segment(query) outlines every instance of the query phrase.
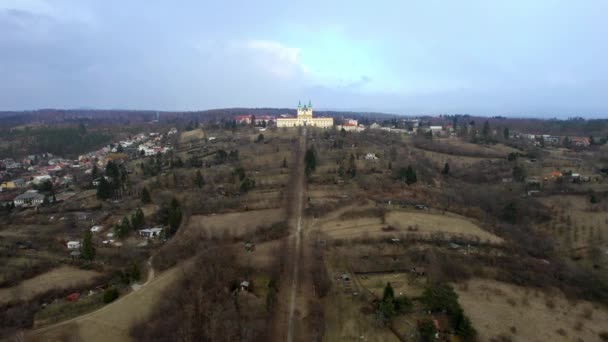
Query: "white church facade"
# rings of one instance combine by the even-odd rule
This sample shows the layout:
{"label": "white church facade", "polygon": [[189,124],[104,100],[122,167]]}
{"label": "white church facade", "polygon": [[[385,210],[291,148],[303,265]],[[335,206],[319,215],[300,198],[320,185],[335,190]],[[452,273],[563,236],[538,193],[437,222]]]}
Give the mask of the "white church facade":
{"label": "white church facade", "polygon": [[325,128],[332,128],[334,123],[333,118],[329,117],[323,117],[313,118],[313,111],[311,102],[309,100],[309,104],[302,106],[300,102],[298,105],[297,112],[297,117],[293,118],[292,117],[278,118],[276,122],[277,127],[288,127],[307,126]]}

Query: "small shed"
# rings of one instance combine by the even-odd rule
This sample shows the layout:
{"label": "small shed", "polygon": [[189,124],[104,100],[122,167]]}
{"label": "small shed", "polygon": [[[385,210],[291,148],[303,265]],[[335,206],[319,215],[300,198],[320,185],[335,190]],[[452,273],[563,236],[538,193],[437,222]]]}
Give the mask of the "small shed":
{"label": "small shed", "polygon": [[240,283],[240,287],[241,291],[248,291],[250,286],[250,282],[248,281],[243,281]]}
{"label": "small shed", "polygon": [[79,249],[81,245],[79,241],[68,241],[67,244],[67,248],[70,249]]}

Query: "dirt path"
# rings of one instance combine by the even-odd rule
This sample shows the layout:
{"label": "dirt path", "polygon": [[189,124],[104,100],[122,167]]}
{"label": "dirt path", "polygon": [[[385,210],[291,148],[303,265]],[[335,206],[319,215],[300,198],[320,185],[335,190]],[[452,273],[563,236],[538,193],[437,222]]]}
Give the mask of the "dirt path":
{"label": "dirt path", "polygon": [[288,251],[286,257],[286,267],[282,276],[274,323],[273,341],[309,341],[306,323],[306,316],[308,303],[307,298],[309,290],[307,273],[306,254],[305,249],[307,245],[305,239],[306,222],[302,214],[304,206],[305,196],[304,156],[306,149],[306,139],[307,133],[304,127],[301,132],[292,163],[290,182],[290,188],[287,199],[287,205],[291,232]]}
{"label": "dirt path", "polygon": [[[58,340],[70,330],[76,329],[81,337],[86,336],[88,340],[105,340],[109,337],[100,331],[101,327],[107,328],[112,326],[112,339],[117,341],[128,340],[128,329],[135,320],[145,318],[146,313],[151,310],[152,305],[146,305],[155,300],[156,296],[179,276],[182,268],[178,266],[164,272],[156,277],[152,264],[152,256],[147,261],[149,268],[146,282],[136,290],[132,291],[113,302],[94,311],[48,326],[31,331],[27,334],[30,340]],[[145,305],[149,306],[136,314],[132,312],[133,308],[141,308]]]}

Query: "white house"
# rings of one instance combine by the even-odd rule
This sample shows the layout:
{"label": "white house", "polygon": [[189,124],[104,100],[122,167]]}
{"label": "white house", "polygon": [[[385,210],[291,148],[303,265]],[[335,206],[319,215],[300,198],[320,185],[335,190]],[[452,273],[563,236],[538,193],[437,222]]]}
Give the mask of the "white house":
{"label": "white house", "polygon": [[156,227],[158,228],[148,228],[140,230],[139,231],[139,235],[149,239],[150,238],[155,238],[159,237],[163,229],[164,228],[160,228]]}
{"label": "white house", "polygon": [[43,204],[46,195],[41,194],[36,190],[29,190],[24,193],[14,198],[14,202],[15,206],[19,207],[24,206],[34,206]]}
{"label": "white house", "polygon": [[67,244],[67,248],[70,249],[79,249],[81,245],[79,241],[68,241]]}
{"label": "white house", "polygon": [[102,230],[103,227],[98,225],[94,225],[96,226],[91,227],[90,231],[94,233],[96,233]]}
{"label": "white house", "polygon": [[39,176],[34,176],[32,182],[37,185],[41,184],[48,180],[49,181],[53,178],[49,175],[37,175]]}
{"label": "white house", "polygon": [[365,160],[377,160],[378,158],[375,154],[371,153],[367,153],[364,157]]}

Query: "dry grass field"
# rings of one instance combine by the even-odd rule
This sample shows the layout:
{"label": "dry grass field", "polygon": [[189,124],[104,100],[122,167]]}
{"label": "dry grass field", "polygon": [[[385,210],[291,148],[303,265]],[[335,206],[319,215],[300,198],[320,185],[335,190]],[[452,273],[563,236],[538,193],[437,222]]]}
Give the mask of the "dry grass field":
{"label": "dry grass field", "polygon": [[18,285],[10,288],[0,289],[0,304],[6,303],[10,301],[23,300],[28,300],[38,295],[53,289],[64,289],[79,286],[93,285],[92,281],[101,274],[95,271],[83,270],[67,266],[63,266],[22,282]]}
{"label": "dry grass field", "polygon": [[191,131],[188,131],[181,133],[180,138],[180,143],[187,143],[189,142],[203,139],[205,136],[205,134],[203,130],[199,128]]}
{"label": "dry grass field", "polygon": [[195,215],[190,218],[185,234],[204,234],[208,237],[239,236],[252,232],[256,227],[270,225],[285,219],[286,214],[284,209],[267,209],[263,210],[252,210],[248,211],[213,215]]}
{"label": "dry grass field", "polygon": [[147,318],[165,289],[181,277],[184,271],[182,267],[175,267],[156,277],[146,285],[137,291],[133,292],[102,308],[89,314],[46,328],[31,332],[28,337],[28,341],[85,341],[89,342],[122,341],[131,341],[129,334],[130,328],[139,321]]}
{"label": "dry grass field", "polygon": [[408,211],[392,211],[387,214],[386,222],[396,227],[403,232],[407,232],[409,227],[418,227],[417,233],[422,234],[429,234],[439,232],[449,235],[461,235],[467,237],[474,237],[478,238],[482,241],[489,241],[493,243],[498,243],[503,242],[501,238],[482,229],[470,220],[462,216],[455,214],[446,212],[445,214],[437,213],[412,212]]}
{"label": "dry grass field", "polygon": [[[494,243],[502,243],[501,238],[482,229],[470,220],[462,216],[450,213],[420,212],[405,210],[399,210],[389,211],[386,215],[386,223],[382,223],[380,217],[365,217],[349,219],[345,219],[338,217],[354,207],[343,208],[324,217],[317,222],[317,227],[330,238],[337,239],[349,239],[367,237],[371,238],[386,237],[392,237],[396,235],[417,234],[428,236],[433,233],[441,233],[454,236],[461,236],[467,238],[473,238]],[[383,230],[388,224],[395,229],[389,231]],[[355,207],[360,210],[370,207],[369,206]]]}
{"label": "dry grass field", "polygon": [[379,298],[381,298],[384,290],[387,283],[390,283],[393,288],[396,296],[404,295],[410,298],[421,296],[425,285],[423,280],[416,280],[406,273],[393,273],[389,274],[381,274],[358,276],[359,283]]}
{"label": "dry grass field", "polygon": [[338,291],[332,290],[325,300],[325,316],[326,330],[324,340],[329,342],[346,341],[395,342],[399,340],[391,331],[379,325],[375,320],[375,314],[365,314],[361,312],[361,307],[368,304],[366,301],[357,299],[351,295],[343,294]]}
{"label": "dry grass field", "polygon": [[455,286],[459,297],[459,301],[478,332],[480,341],[489,341],[500,336],[510,337],[509,341],[600,341],[599,333],[608,331],[608,310],[588,302],[570,302],[560,293],[549,294],[504,283],[493,281],[476,279],[470,281],[465,285]]}
{"label": "dry grass field", "polygon": [[597,242],[605,241],[608,237],[608,215],[602,203],[594,205],[591,204],[588,196],[574,195],[563,195],[540,198],[541,202],[550,208],[554,208],[560,213],[553,216],[552,221],[548,224],[549,228],[561,237],[570,247],[575,248],[588,246],[590,241],[594,240]]}

